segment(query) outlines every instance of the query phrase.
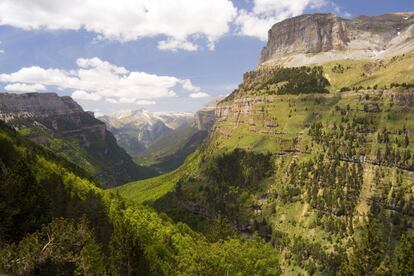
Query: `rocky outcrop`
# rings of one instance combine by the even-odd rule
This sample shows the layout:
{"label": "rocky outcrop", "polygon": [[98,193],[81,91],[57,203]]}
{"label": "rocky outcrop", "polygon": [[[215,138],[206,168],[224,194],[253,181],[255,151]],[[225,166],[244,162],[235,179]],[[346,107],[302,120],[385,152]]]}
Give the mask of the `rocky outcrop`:
{"label": "rocky outcrop", "polygon": [[194,116],[195,125],[198,130],[203,131],[209,131],[214,123],[215,119],[215,112],[216,108],[214,107],[207,107],[209,108],[204,108],[196,112]]}
{"label": "rocky outcrop", "polygon": [[85,112],[71,97],[60,97],[54,93],[39,93],[17,94],[0,93],[0,119],[17,129],[29,129],[28,139],[54,150],[76,164],[88,166],[91,174],[104,186],[114,186],[142,178],[151,176],[152,172],[136,165],[125,151],[119,147],[112,133],[108,131],[105,124],[94,117],[90,112]]}
{"label": "rocky outcrop", "polygon": [[266,47],[262,50],[260,62],[264,62],[270,59],[272,56],[298,52],[303,53],[316,53],[333,50],[339,50],[344,49],[349,39],[346,30],[347,25],[345,20],[332,14],[315,14],[313,15],[305,15],[289,19],[276,24],[268,31],[268,42]]}
{"label": "rocky outcrop", "polygon": [[218,97],[206,104],[205,107],[195,113],[194,119],[196,128],[201,131],[210,131],[210,130],[214,124],[216,117],[217,108],[219,108],[219,103],[226,97]]}
{"label": "rocky outcrop", "polygon": [[260,113],[260,111],[254,109],[255,104],[260,104],[267,100],[272,100],[273,96],[269,96],[266,98],[262,97],[248,98],[244,98],[236,99],[233,101],[225,102],[221,104],[216,108],[215,113],[215,119],[218,121],[223,121],[227,120],[230,116],[236,118],[240,117],[240,115],[247,115],[247,116],[251,115],[252,116],[257,113]]}
{"label": "rocky outcrop", "polygon": [[36,117],[55,115],[65,115],[83,112],[82,108],[74,101],[69,97],[60,97],[53,93],[41,93],[43,94],[36,93],[18,94],[0,93],[0,115],[2,119],[8,114],[14,114],[13,116],[23,117],[30,114],[31,116]]}
{"label": "rocky outcrop", "polygon": [[261,52],[260,64],[275,64],[293,66],[350,58],[360,59],[369,57],[378,58],[400,54],[414,50],[414,13],[397,13],[373,17],[363,16],[350,20],[345,19],[332,14],[321,14],[303,15],[291,18],[275,24],[268,32],[268,42]]}

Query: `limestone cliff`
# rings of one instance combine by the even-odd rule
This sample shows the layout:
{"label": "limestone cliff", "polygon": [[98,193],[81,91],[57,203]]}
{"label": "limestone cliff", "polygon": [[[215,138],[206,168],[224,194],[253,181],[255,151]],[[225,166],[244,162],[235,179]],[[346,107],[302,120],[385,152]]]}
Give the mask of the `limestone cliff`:
{"label": "limestone cliff", "polygon": [[196,128],[201,131],[209,131],[213,124],[214,124],[215,116],[215,107],[206,107],[196,112],[194,116],[195,124]]}
{"label": "limestone cliff", "polygon": [[112,133],[107,130],[105,123],[98,120],[89,112],[85,112],[71,97],[60,97],[54,93],[39,93],[17,94],[0,93],[0,119],[27,135],[33,141],[47,147],[87,170],[104,186],[114,186],[151,175],[150,171],[136,165],[125,151],[119,147]]}
{"label": "limestone cliff", "polygon": [[261,52],[260,64],[276,64],[294,66],[343,59],[351,59],[382,58],[405,53],[414,50],[414,13],[396,13],[372,17],[362,16],[350,20],[339,17],[333,14],[321,14],[303,15],[291,18],[275,24],[268,32],[268,42]]}

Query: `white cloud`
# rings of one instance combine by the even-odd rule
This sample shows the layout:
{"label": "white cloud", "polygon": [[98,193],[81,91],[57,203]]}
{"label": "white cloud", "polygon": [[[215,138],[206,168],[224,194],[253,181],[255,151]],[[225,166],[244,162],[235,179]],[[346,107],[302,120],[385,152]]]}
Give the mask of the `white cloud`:
{"label": "white cloud", "polygon": [[208,94],[204,92],[194,92],[196,93],[191,93],[190,96],[192,98],[200,98],[209,97],[209,94]]}
{"label": "white cloud", "polygon": [[96,118],[103,117],[105,114],[99,111],[93,111],[94,113],[94,117]]}
{"label": "white cloud", "polygon": [[119,102],[115,99],[111,98],[106,98],[106,100],[105,98],[106,102],[114,104],[117,104]]}
{"label": "white cloud", "polygon": [[34,92],[45,91],[46,89],[46,87],[44,85],[40,84],[30,84],[16,83],[12,83],[14,84],[9,84],[4,87],[4,89],[8,91],[19,92]]}
{"label": "white cloud", "polygon": [[140,100],[136,101],[136,104],[141,105],[154,105],[157,103],[154,101],[143,100]]}
{"label": "white cloud", "polygon": [[84,59],[81,58],[77,60],[78,69],[74,70],[64,70],[52,68],[46,69],[36,66],[23,68],[16,72],[9,74],[0,74],[0,82],[9,83],[7,87],[32,87],[36,86],[39,90],[45,90],[45,86],[54,86],[58,89],[62,90],[67,89],[75,90],[72,95],[73,99],[94,101],[105,100],[110,103],[121,103],[152,104],[154,99],[172,97],[178,96],[176,91],[186,91],[199,96],[207,93],[202,93],[200,87],[194,86],[189,79],[180,79],[170,76],[160,76],[143,72],[130,72],[126,68],[117,66],[98,58]]}
{"label": "white cloud", "polygon": [[71,97],[76,100],[83,100],[94,101],[98,101],[102,99],[102,96],[99,95],[95,93],[89,93],[81,90],[77,90],[72,93]]}
{"label": "white cloud", "polygon": [[200,36],[208,40],[208,48],[213,48],[216,41],[229,31],[229,26],[238,12],[230,0],[215,0],[211,1],[201,0],[97,0],[74,0],[70,1],[62,0],[49,1],[45,0],[1,0],[0,5],[0,25],[10,25],[27,30],[44,28],[54,30],[62,29],[71,30],[84,29],[91,32],[97,33],[99,38],[114,39],[124,41],[131,41],[146,37],[165,36],[166,40],[159,42],[159,48],[165,50],[183,49],[192,51],[198,48],[190,39],[194,36]]}
{"label": "white cloud", "polygon": [[181,49],[189,51],[194,51],[198,50],[198,46],[188,41],[184,40],[169,39],[166,41],[160,41],[158,44],[158,48],[161,50],[167,50],[176,51],[179,49]]}
{"label": "white cloud", "polygon": [[307,9],[315,9],[327,5],[327,0],[292,0],[288,1],[284,0],[253,0],[254,4],[252,11],[240,10],[236,19],[235,22],[239,29],[239,34],[242,35],[256,37],[264,41],[267,40],[267,34],[272,25],[278,22],[293,16],[301,15]]}

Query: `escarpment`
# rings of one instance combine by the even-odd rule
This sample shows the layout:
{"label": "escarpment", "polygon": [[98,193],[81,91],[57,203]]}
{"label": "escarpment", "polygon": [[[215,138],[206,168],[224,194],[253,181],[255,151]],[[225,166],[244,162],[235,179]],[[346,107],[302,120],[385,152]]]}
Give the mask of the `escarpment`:
{"label": "escarpment", "polygon": [[16,94],[0,93],[0,119],[16,129],[36,143],[41,144],[87,170],[102,186],[114,186],[152,175],[151,171],[136,165],[131,158],[117,143],[112,133],[107,130],[106,124],[95,118],[91,112],[85,112],[71,97],[60,97],[54,93],[38,93]]}
{"label": "escarpment", "polygon": [[259,64],[277,64],[291,66],[295,66],[337,60],[346,58],[351,59],[382,58],[405,53],[414,49],[414,13],[396,13],[372,17],[362,16],[352,19],[345,19],[332,14],[321,14],[303,15],[291,18],[275,24],[269,31],[267,44],[262,50]]}

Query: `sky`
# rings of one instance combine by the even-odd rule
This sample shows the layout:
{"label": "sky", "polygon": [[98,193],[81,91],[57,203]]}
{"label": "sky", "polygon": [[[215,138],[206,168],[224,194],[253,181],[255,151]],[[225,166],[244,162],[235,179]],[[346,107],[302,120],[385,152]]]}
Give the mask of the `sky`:
{"label": "sky", "polygon": [[194,112],[217,97],[229,94],[241,81],[243,74],[255,68],[261,51],[267,40],[267,31],[273,24],[290,17],[306,13],[331,12],[347,19],[362,15],[378,15],[391,12],[414,12],[414,0],[210,0],[54,0],[0,0],[0,91],[12,93],[37,92],[53,92],[74,98],[84,109],[106,114],[122,110],[144,108],[151,111]]}

